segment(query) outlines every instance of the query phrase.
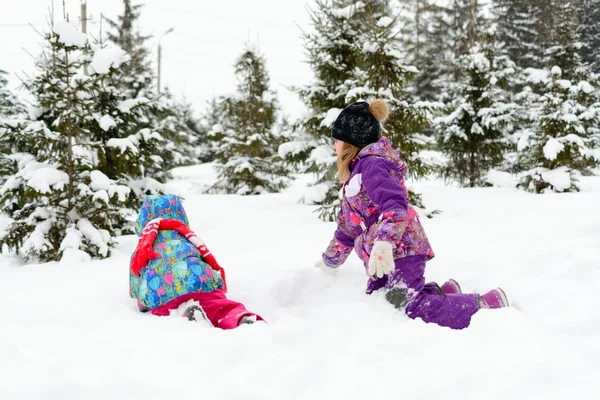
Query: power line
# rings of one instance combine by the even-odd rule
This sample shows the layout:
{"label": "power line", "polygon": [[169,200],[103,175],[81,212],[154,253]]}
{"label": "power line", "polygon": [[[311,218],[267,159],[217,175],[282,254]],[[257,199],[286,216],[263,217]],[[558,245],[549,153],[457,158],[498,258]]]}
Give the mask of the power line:
{"label": "power line", "polygon": [[[277,26],[286,27],[290,25],[285,23],[274,21],[267,21],[257,20],[245,18],[233,18],[228,16],[200,13],[199,12],[172,8],[160,7],[144,4],[143,7],[145,9],[152,9],[160,11],[165,11],[177,13],[181,13],[191,15],[199,16],[209,18],[225,20],[229,21],[246,22],[257,23],[262,25],[273,26]],[[123,3],[119,0],[107,0],[110,2],[115,3]]]}

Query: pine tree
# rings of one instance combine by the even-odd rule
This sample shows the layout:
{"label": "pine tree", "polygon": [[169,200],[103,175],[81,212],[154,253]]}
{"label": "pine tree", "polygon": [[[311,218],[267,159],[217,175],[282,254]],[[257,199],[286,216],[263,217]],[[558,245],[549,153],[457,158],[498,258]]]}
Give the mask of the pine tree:
{"label": "pine tree", "polygon": [[200,125],[203,133],[206,137],[207,141],[201,151],[201,161],[207,162],[211,162],[215,161],[217,152],[219,151],[219,146],[224,137],[223,132],[224,108],[225,110],[224,103],[225,99],[222,97],[214,97],[207,103],[207,107],[201,119]]}
{"label": "pine tree", "polygon": [[304,195],[303,203],[318,205],[317,212],[320,218],[326,220],[334,220],[339,202],[341,185],[337,179],[336,159],[330,136],[331,126],[341,111],[347,104],[347,94],[356,80],[363,60],[363,47],[359,33],[364,31],[364,19],[357,15],[374,2],[352,1],[333,1],[317,0],[315,9],[309,12],[314,31],[303,33],[304,46],[308,56],[308,62],[314,73],[314,79],[309,85],[291,88],[310,109],[308,115],[295,123],[291,140],[280,148],[280,154],[288,159],[300,173],[312,173],[317,177]]}
{"label": "pine tree", "polygon": [[164,140],[160,134],[148,128],[152,109],[152,102],[144,97],[131,98],[132,92],[119,85],[119,77],[123,77],[123,71],[132,59],[119,47],[110,44],[94,46],[92,59],[88,69],[96,82],[94,87],[93,102],[90,111],[94,117],[94,122],[89,125],[91,138],[97,145],[97,168],[110,179],[127,186],[131,189],[121,211],[122,218],[118,223],[120,233],[132,232],[132,222],[146,194],[162,193],[162,185],[152,177],[154,171],[161,170],[164,164],[163,159],[158,155],[164,145]]}
{"label": "pine tree", "polygon": [[551,19],[550,8],[547,1],[494,0],[492,10],[494,22],[497,26],[497,40],[504,44],[509,57],[521,68],[538,68],[542,66],[545,58],[544,53],[547,43],[546,38],[550,31],[547,26],[552,26]]}
{"label": "pine tree", "polygon": [[11,117],[17,116],[24,113],[24,109],[22,105],[17,100],[10,90],[7,88],[8,82],[6,78],[7,73],[4,70],[0,69],[0,120],[4,118],[5,119]]}
{"label": "pine tree", "polygon": [[0,69],[0,186],[4,183],[6,176],[14,172],[15,165],[14,154],[21,151],[21,143],[16,143],[12,138],[12,132],[23,128],[24,107],[18,102],[13,94],[7,87],[8,82],[6,78],[6,72]]}
{"label": "pine tree", "polygon": [[440,25],[445,9],[431,0],[399,0],[397,10],[392,11],[397,15],[396,20],[400,28],[398,38],[401,42],[404,58],[410,65],[414,65],[419,71],[407,89],[413,97],[413,101],[435,101],[439,100],[443,87],[443,75],[444,55],[447,50],[444,44],[440,43],[440,37],[446,37],[440,33],[447,25]]}
{"label": "pine tree", "polygon": [[[437,13],[432,28],[431,40],[437,44],[436,48],[438,55],[436,60],[440,65],[440,78],[444,81],[456,82],[459,80],[461,71],[458,60],[462,56],[469,53],[470,49],[474,46],[481,33],[480,30],[483,25],[482,8],[481,1],[475,0],[454,0],[449,4],[440,6],[440,10]],[[446,82],[445,86],[451,88]]]}
{"label": "pine tree", "polygon": [[166,181],[170,176],[170,170],[175,167],[192,163],[195,143],[195,134],[183,120],[182,107],[168,92],[161,96],[155,95],[156,81],[155,76],[150,64],[150,55],[146,44],[150,36],[143,36],[136,27],[136,22],[140,19],[142,5],[132,5],[132,0],[124,0],[124,11],[116,21],[106,19],[112,30],[108,35],[108,40],[123,49],[131,58],[130,62],[116,74],[112,77],[114,86],[125,91],[127,97],[142,102],[148,103],[149,107],[145,117],[145,127],[151,131],[153,135],[159,135],[162,141],[161,146],[156,148],[155,159],[161,161],[152,166],[147,168],[145,173],[160,181]]}
{"label": "pine tree", "polygon": [[580,0],[579,17],[579,25],[578,30],[583,46],[581,50],[582,61],[590,65],[594,73],[600,74],[600,0]]}
{"label": "pine tree", "polygon": [[197,142],[196,132],[193,130],[194,126],[189,119],[191,110],[189,105],[185,106],[172,98],[171,94],[167,91],[157,100],[156,105],[152,110],[157,122],[155,129],[159,132],[164,139],[165,144],[161,152],[162,159],[162,174],[165,178],[169,176],[169,170],[174,167],[190,165],[195,162],[195,149]]}
{"label": "pine tree", "polygon": [[591,169],[599,165],[597,130],[600,119],[600,103],[595,95],[596,90],[588,81],[576,79],[572,80],[564,79],[560,67],[552,67],[549,76],[536,85],[541,94],[531,108],[540,110],[540,114],[534,122],[534,128],[526,135],[522,137],[519,143],[520,157],[519,164],[525,170],[519,186],[529,191],[540,193],[548,189],[559,192],[578,191],[577,180],[578,176],[591,173]]}
{"label": "pine tree", "polygon": [[114,31],[108,33],[108,40],[117,45],[130,55],[131,60],[122,71],[119,84],[130,92],[127,95],[128,98],[135,98],[144,97],[148,99],[154,98],[155,77],[150,64],[150,55],[146,45],[147,40],[152,37],[142,35],[135,27],[136,22],[140,19],[142,4],[132,5],[130,0],[123,0],[124,6],[123,14],[119,16],[116,21],[106,18],[104,19]]}
{"label": "pine tree", "polygon": [[97,77],[86,76],[82,72],[83,62],[88,58],[83,54],[91,52],[86,37],[77,31],[75,27],[66,22],[59,22],[45,37],[46,47],[37,64],[39,74],[25,85],[35,98],[40,111],[36,121],[32,121],[22,130],[13,132],[15,141],[24,143],[31,152],[17,154],[18,170],[3,186],[0,192],[0,210],[9,214],[13,220],[0,238],[0,247],[6,245],[9,249],[18,250],[25,259],[44,262],[58,260],[68,252],[81,259],[83,252],[95,257],[108,257],[118,223],[122,218],[120,204],[125,201],[130,191],[128,187],[111,180],[96,167],[98,155],[102,148],[101,143],[93,139],[93,130],[97,130],[98,122],[94,115],[94,97],[98,82]]}
{"label": "pine tree", "polygon": [[[385,123],[383,132],[400,152],[412,178],[421,178],[432,171],[432,166],[421,156],[421,152],[426,149],[431,140],[422,133],[432,120],[432,105],[410,99],[407,90],[417,71],[414,66],[406,65],[401,50],[401,44],[396,26],[397,19],[392,17],[390,8],[383,4],[373,4],[371,9],[365,8],[361,14],[365,28],[360,41],[363,45],[363,59],[360,72],[352,83],[353,88],[346,95],[346,104],[359,100],[381,98],[387,101],[390,107],[390,116]],[[423,206],[418,194],[410,192],[411,202],[419,207]]]}
{"label": "pine tree", "polygon": [[557,9],[557,13],[554,23],[553,35],[551,37],[551,41],[545,51],[546,68],[550,69],[556,66],[560,68],[562,78],[569,79],[575,77],[576,71],[581,64],[580,50],[582,46],[577,30],[578,20],[577,10],[572,2],[568,0],[555,0]]}
{"label": "pine tree", "polygon": [[211,190],[244,195],[257,194],[268,192],[277,192],[286,186],[286,172],[276,153],[280,140],[275,131],[275,127],[278,109],[275,94],[269,87],[269,78],[264,59],[257,51],[247,48],[235,64],[235,72],[238,82],[236,94],[224,100],[224,108],[223,137],[216,156],[218,163],[216,167],[219,179],[218,183],[213,186]]}
{"label": "pine tree", "polygon": [[180,135],[183,143],[187,146],[186,156],[190,159],[185,163],[190,164],[194,164],[198,162],[203,163],[210,161],[209,148],[209,140],[206,127],[203,123],[203,116],[196,116],[192,104],[183,102],[177,105],[178,124],[180,127]]}
{"label": "pine tree", "polygon": [[583,174],[590,174],[592,169],[598,165],[598,124],[600,120],[600,105],[597,88],[600,82],[596,74],[592,72],[590,65],[583,62],[580,53],[582,47],[578,31],[578,12],[571,2],[557,0],[554,33],[546,50],[546,61],[549,68],[544,71],[530,71],[533,90],[538,100],[529,107],[536,112],[532,113],[532,128],[519,140],[519,164],[524,171],[520,186],[529,191],[542,192],[549,189],[560,192],[578,190],[577,177]]}
{"label": "pine tree", "polygon": [[517,117],[516,113],[517,107],[510,102],[510,88],[515,70],[514,64],[496,43],[493,37],[488,37],[485,42],[475,45],[470,52],[459,59],[462,77],[456,89],[448,114],[436,120],[439,137],[439,146],[449,161],[441,171],[444,178],[457,180],[462,186],[474,187],[487,185],[486,176],[490,170],[503,164],[505,153],[509,146],[507,131],[511,129]]}

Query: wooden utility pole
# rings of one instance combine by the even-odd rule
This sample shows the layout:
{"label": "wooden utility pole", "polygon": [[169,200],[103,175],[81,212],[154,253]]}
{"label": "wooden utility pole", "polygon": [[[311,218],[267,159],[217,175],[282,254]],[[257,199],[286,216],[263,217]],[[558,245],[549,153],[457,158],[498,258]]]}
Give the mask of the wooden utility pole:
{"label": "wooden utility pole", "polygon": [[[81,0],[81,29],[83,34],[87,36],[87,0]],[[84,74],[88,76],[88,68],[87,63],[84,63]]]}
{"label": "wooden utility pole", "polygon": [[161,44],[159,40],[158,47],[158,57],[157,76],[157,89],[159,95],[161,92],[161,59],[162,53]]}

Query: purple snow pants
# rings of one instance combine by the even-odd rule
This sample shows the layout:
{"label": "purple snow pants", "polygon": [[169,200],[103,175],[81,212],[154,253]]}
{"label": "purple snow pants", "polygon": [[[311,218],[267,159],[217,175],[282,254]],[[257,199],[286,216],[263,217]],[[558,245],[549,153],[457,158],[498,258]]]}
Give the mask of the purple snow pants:
{"label": "purple snow pants", "polygon": [[472,317],[479,309],[479,300],[477,294],[451,294],[445,295],[435,282],[425,283],[424,272],[426,261],[426,256],[409,256],[395,261],[395,270],[389,275],[374,280],[370,279],[367,284],[367,295],[377,290],[384,288],[388,290],[396,286],[407,286],[409,290],[408,301],[405,311],[411,319],[420,318],[427,323],[433,323],[454,329],[462,329],[468,327]]}

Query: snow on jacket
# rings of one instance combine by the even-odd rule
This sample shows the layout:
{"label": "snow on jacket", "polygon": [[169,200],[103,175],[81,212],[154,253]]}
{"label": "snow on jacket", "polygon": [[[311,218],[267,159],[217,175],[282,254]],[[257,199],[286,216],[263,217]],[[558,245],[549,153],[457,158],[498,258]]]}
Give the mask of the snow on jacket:
{"label": "snow on jacket", "polygon": [[390,141],[384,136],[379,141],[362,149],[350,165],[351,176],[342,188],[343,196],[337,220],[338,227],[330,244],[323,254],[323,260],[329,267],[337,267],[344,263],[353,248],[366,267],[375,241],[389,241],[394,247],[394,259],[397,260],[408,256],[425,255],[429,260],[435,256],[416,212],[408,203],[408,193],[404,183],[406,167],[397,151],[392,147]]}
{"label": "snow on jacket", "polygon": [[[133,273],[130,267],[130,296],[137,299],[140,310],[145,311],[159,307],[180,296],[192,293],[207,293],[223,288],[223,281],[221,277],[202,257],[198,248],[177,231],[173,230],[159,230],[153,245],[153,249],[160,257],[150,260],[139,272],[139,276]],[[136,233],[139,237],[148,223],[158,218],[180,221],[189,227],[189,221],[179,198],[173,195],[151,195],[146,198],[140,210],[136,224]]]}

